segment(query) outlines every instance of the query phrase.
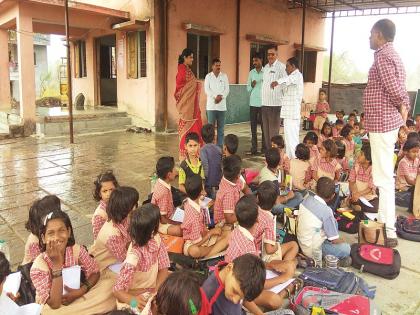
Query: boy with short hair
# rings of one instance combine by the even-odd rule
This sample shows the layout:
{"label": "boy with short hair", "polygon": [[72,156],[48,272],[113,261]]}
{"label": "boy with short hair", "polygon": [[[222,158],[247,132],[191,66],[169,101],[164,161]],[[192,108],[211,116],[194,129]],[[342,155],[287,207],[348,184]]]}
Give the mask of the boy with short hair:
{"label": "boy with short hair", "polygon": [[198,154],[200,147],[200,139],[198,133],[192,132],[186,135],[185,139],[186,159],[181,162],[179,172],[179,190],[184,193],[186,193],[185,186],[186,179],[191,176],[195,174],[199,174],[204,181],[205,177],[203,167],[200,159]]}
{"label": "boy with short hair", "polygon": [[265,152],[266,162],[266,166],[261,169],[259,177],[259,183],[266,181],[270,181],[274,183],[277,191],[277,199],[276,206],[273,206],[272,213],[276,215],[282,215],[285,208],[297,208],[302,201],[303,197],[301,193],[292,190],[286,191],[282,191],[280,185],[281,187],[282,180],[280,170],[280,165],[281,161],[280,156],[278,149],[274,148],[271,148]]}
{"label": "boy with short hair", "polygon": [[159,232],[163,234],[167,234],[175,236],[182,236],[182,232],[179,223],[171,220],[174,213],[173,198],[171,188],[171,183],[176,177],[178,173],[175,164],[174,158],[169,156],[165,156],[158,159],[156,166],[156,172],[158,179],[154,187],[151,202],[159,207],[161,216],[160,219]]}
{"label": "boy with short hair", "polygon": [[214,143],[215,135],[215,127],[211,124],[207,124],[203,126],[201,131],[203,140],[205,144],[200,151],[200,156],[202,163],[204,171],[205,177],[205,189],[208,197],[214,199],[219,186],[220,181],[222,176],[221,169],[222,157],[222,153],[221,148]]}
{"label": "boy with short hair", "polygon": [[236,155],[231,155],[223,159],[223,176],[219,186],[219,189],[217,193],[214,208],[214,219],[215,223],[222,227],[226,225],[231,227],[237,220],[234,212],[236,203],[239,199],[245,183],[240,179],[241,165],[241,158]]}
{"label": "boy with short hair", "polygon": [[[259,211],[255,196],[248,195],[241,198],[236,205],[235,209],[235,213],[238,220],[238,224],[233,231],[229,240],[229,245],[225,257],[226,262],[231,262],[236,258],[248,253],[259,256],[260,249],[256,247],[254,235],[259,227]],[[265,281],[265,288],[257,298],[253,302],[245,303],[245,306],[254,314],[263,314],[259,308],[260,306],[271,310],[280,308],[287,291],[276,294],[268,290],[269,289],[292,278],[294,274],[296,264],[292,261],[278,261],[276,262],[265,262],[266,268],[280,272],[280,274],[274,278]],[[271,221],[272,225],[275,223]]]}
{"label": "boy with short hair", "polygon": [[335,185],[333,180],[327,177],[320,177],[316,185],[316,195],[307,197],[301,204],[299,210],[299,222],[297,230],[297,236],[300,247],[306,256],[314,258],[313,248],[322,248],[322,256],[331,255],[336,256],[339,260],[339,266],[343,267],[347,267],[351,265],[350,249],[350,245],[342,241],[339,237],[337,221],[335,220],[332,209],[326,204],[335,198]]}
{"label": "boy with short hair", "polygon": [[411,207],[411,201],[415,186],[420,164],[420,160],[418,156],[420,146],[420,142],[413,140],[408,140],[404,145],[403,149],[404,153],[404,156],[398,164],[396,180],[396,188],[397,190],[395,195],[396,205],[403,207]]}
{"label": "boy with short hair", "polygon": [[242,315],[241,300],[251,301],[258,297],[262,291],[264,286],[266,276],[266,272],[264,264],[260,258],[251,254],[246,254],[236,258],[230,263],[220,263],[215,270],[205,281],[202,286],[204,292],[211,305],[211,314],[216,315]]}
{"label": "boy with short hair", "polygon": [[184,220],[181,225],[182,233],[185,242],[183,250],[184,255],[195,258],[210,257],[221,252],[226,249],[228,242],[228,234],[221,234],[221,228],[215,228],[209,231],[206,225],[206,217],[203,210],[200,206],[200,200],[203,193],[203,185],[201,177],[195,174],[186,179],[185,185],[186,191],[188,198],[184,205]]}
{"label": "boy with short hair", "polygon": [[223,151],[223,155],[226,157],[236,154],[239,144],[239,140],[237,136],[233,134],[229,134],[224,137]]}

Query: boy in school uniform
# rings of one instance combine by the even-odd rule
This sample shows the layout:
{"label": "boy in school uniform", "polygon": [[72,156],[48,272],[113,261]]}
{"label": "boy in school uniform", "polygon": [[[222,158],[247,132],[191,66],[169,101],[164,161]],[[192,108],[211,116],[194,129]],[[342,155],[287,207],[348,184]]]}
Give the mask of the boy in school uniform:
{"label": "boy in school uniform", "polygon": [[313,248],[322,248],[322,256],[331,255],[336,256],[339,260],[339,266],[343,267],[347,267],[351,265],[350,249],[350,245],[344,242],[339,237],[337,220],[335,220],[332,209],[327,204],[335,197],[335,185],[333,180],[327,177],[320,177],[316,185],[316,196],[309,196],[301,203],[299,211],[299,222],[297,230],[297,236],[300,247],[306,256],[314,258],[315,253],[313,253]]}
{"label": "boy in school uniform", "polygon": [[176,177],[178,173],[175,164],[174,157],[165,156],[160,158],[157,162],[156,167],[156,172],[158,179],[154,187],[151,202],[159,207],[161,216],[160,220],[159,231],[162,234],[166,234],[176,236],[182,236],[182,232],[180,227],[180,223],[171,220],[174,213],[174,209],[173,198],[171,188],[171,183]]}
{"label": "boy in school uniform", "polygon": [[203,283],[202,288],[207,298],[210,302],[211,314],[216,315],[242,315],[242,301],[251,301],[258,297],[262,291],[264,286],[266,276],[266,272],[264,264],[260,258],[251,254],[246,254],[236,258],[231,263],[220,263],[212,274]]}
{"label": "boy in school uniform", "polygon": [[410,203],[413,194],[417,176],[419,171],[420,161],[418,154],[419,154],[420,142],[413,140],[408,140],[404,145],[403,149],[404,153],[404,156],[398,164],[396,182],[396,189],[395,200],[397,205],[403,207],[410,207]]}
{"label": "boy in school uniform", "polygon": [[290,190],[286,192],[281,190],[281,185],[283,181],[281,174],[281,160],[279,150],[276,148],[269,148],[265,154],[265,158],[266,166],[261,169],[259,176],[259,184],[265,181],[269,181],[273,182],[276,188],[278,197],[275,207],[273,207],[272,212],[273,214],[278,215],[278,214],[282,215],[285,208],[297,208],[302,201],[303,197],[301,193]]}
{"label": "boy in school uniform", "polygon": [[201,209],[199,202],[204,192],[202,180],[200,176],[195,174],[186,179],[185,186],[188,198],[184,204],[184,220],[181,226],[183,239],[185,240],[183,251],[185,256],[190,256],[194,258],[210,257],[225,250],[227,247],[229,234],[222,234],[221,228],[217,227],[211,230],[208,230],[207,225],[208,223],[203,209]]}
{"label": "boy in school uniform", "polygon": [[221,148],[214,143],[215,135],[215,127],[211,124],[207,124],[203,126],[201,131],[203,140],[205,144],[200,151],[200,156],[205,176],[205,188],[208,198],[215,199],[216,192],[218,189],[219,185],[222,175],[222,153]]}
{"label": "boy in school uniform", "polygon": [[244,188],[245,183],[240,179],[241,165],[241,158],[236,155],[231,155],[223,159],[223,176],[219,186],[214,206],[214,223],[220,227],[227,227],[223,230],[231,230],[232,226],[237,220],[234,212],[235,206],[241,195],[241,192]]}
{"label": "boy in school uniform", "polygon": [[[225,257],[225,261],[229,263],[236,258],[246,254],[252,254],[259,257],[260,251],[255,245],[256,245],[254,236],[258,228],[259,209],[254,196],[248,195],[241,198],[238,202],[235,208],[235,213],[238,220],[238,224],[233,231],[229,240],[229,245]],[[264,289],[261,293],[253,302],[244,303],[248,310],[254,314],[263,314],[259,307],[267,308],[271,310],[280,308],[287,291],[276,294],[268,290],[269,289],[292,278],[294,274],[296,266],[294,262],[289,261],[287,262],[280,262],[277,264],[268,262],[264,263],[267,268],[281,273],[277,277],[265,281]]]}
{"label": "boy in school uniform", "polygon": [[201,161],[199,157],[200,141],[199,134],[192,132],[187,134],[185,139],[186,159],[181,162],[179,172],[179,190],[184,193],[186,193],[185,186],[186,179],[191,176],[195,174],[200,175],[203,180],[205,179],[204,170]]}

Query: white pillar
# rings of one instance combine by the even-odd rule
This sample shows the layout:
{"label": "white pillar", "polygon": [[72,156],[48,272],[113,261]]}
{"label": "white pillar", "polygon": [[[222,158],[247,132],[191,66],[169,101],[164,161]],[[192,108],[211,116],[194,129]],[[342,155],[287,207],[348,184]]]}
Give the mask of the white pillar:
{"label": "white pillar", "polygon": [[10,102],[11,98],[10,91],[10,83],[9,68],[8,45],[8,34],[7,30],[0,29],[0,70],[1,68],[0,75],[0,111],[9,111],[11,106]]}

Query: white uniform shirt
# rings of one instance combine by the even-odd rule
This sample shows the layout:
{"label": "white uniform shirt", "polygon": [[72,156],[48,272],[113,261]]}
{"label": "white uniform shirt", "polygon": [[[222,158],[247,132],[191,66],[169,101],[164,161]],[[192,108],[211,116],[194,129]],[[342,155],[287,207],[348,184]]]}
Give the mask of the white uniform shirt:
{"label": "white uniform shirt", "polygon": [[279,61],[277,59],[272,65],[268,64],[264,67],[263,72],[262,97],[262,106],[281,106],[282,104],[283,92],[279,85],[273,89],[270,86],[272,82],[277,81],[288,76],[285,70],[285,65]]}
{"label": "white uniform shirt", "polygon": [[282,104],[281,113],[280,117],[287,119],[301,119],[301,104],[303,96],[303,76],[297,68],[296,70],[286,77],[278,80],[279,88],[282,89],[284,94]]}
{"label": "white uniform shirt", "polygon": [[[207,96],[206,110],[226,111],[226,98],[229,93],[229,83],[227,75],[224,73],[220,72],[216,78],[215,73],[211,72],[206,75],[204,84],[205,88],[205,92]],[[217,95],[222,95],[222,100],[217,104],[215,103],[215,99]]]}

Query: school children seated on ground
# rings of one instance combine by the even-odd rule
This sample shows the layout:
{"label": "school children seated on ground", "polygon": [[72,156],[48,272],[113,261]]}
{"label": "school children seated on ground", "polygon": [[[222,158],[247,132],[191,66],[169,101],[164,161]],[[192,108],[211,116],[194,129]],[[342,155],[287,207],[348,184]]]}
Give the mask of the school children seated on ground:
{"label": "school children seated on ground", "polygon": [[405,143],[403,148],[404,152],[404,156],[398,164],[396,182],[396,190],[395,199],[396,205],[403,207],[410,207],[411,201],[413,195],[420,164],[420,160],[418,156],[419,152],[420,144],[419,142],[410,140]]}
{"label": "school children seated on ground", "polygon": [[104,224],[99,233],[97,238],[94,242],[90,252],[95,258],[98,263],[100,271],[102,272],[108,269],[112,265],[121,263],[125,260],[128,246],[131,240],[128,232],[129,220],[129,215],[138,205],[139,194],[135,188],[130,187],[120,186],[115,189],[111,194],[107,207],[108,221]]}
{"label": "school children seated on ground", "polygon": [[170,265],[169,257],[165,246],[158,233],[160,218],[160,212],[157,206],[149,203],[133,211],[131,215],[129,231],[132,240],[128,249],[126,258],[122,265],[120,272],[113,288],[114,295],[118,301],[117,305],[119,309],[131,306],[135,304],[138,308],[143,309],[150,295],[159,288],[168,275],[168,269]]}
{"label": "school children seated on ground", "polygon": [[322,142],[328,139],[332,139],[333,138],[333,134],[331,124],[330,126],[329,122],[325,122],[323,125],[319,135],[318,144],[319,148],[321,146]]}
{"label": "school children seated on ground", "polygon": [[333,129],[332,127],[333,134],[333,138],[335,139],[339,139],[341,138],[340,133],[341,131],[344,127],[344,121],[340,119],[337,119],[335,123]]}
{"label": "school children seated on ground", "polygon": [[416,132],[416,127],[415,122],[411,119],[407,119],[406,124],[406,126],[408,130],[408,132]]}
{"label": "school children seated on ground", "polygon": [[220,263],[215,270],[205,281],[202,287],[208,300],[213,302],[211,305],[211,314],[216,315],[221,315],[225,314],[234,315],[242,315],[242,301],[252,301],[259,296],[263,289],[266,276],[266,271],[263,261],[257,256],[250,254],[246,254],[235,259],[230,263]]}
{"label": "school children seated on ground", "polygon": [[334,181],[327,177],[322,177],[318,179],[316,187],[316,195],[307,197],[300,205],[297,232],[297,236],[300,247],[304,254],[312,258],[319,264],[321,263],[321,252],[323,258],[327,255],[333,255],[339,259],[339,265],[343,267],[351,265],[350,249],[350,245],[342,241],[339,237],[337,222],[334,217],[332,209],[327,205],[335,196],[335,188]]}
{"label": "school children seated on ground", "polygon": [[200,156],[202,163],[204,171],[205,177],[205,188],[208,198],[215,199],[216,195],[222,175],[222,152],[221,148],[214,143],[215,135],[215,127],[211,124],[207,124],[202,127],[202,137],[205,144],[200,150]]}
{"label": "school children seated on ground", "polygon": [[179,190],[184,193],[186,193],[185,188],[185,182],[187,178],[195,174],[200,175],[203,181],[205,179],[204,170],[201,161],[199,157],[200,141],[200,136],[196,133],[192,132],[187,134],[185,139],[186,159],[181,162],[179,172]]}
{"label": "school children seated on ground", "polygon": [[350,165],[349,161],[345,155],[346,151],[346,147],[343,141],[341,140],[335,140],[335,142],[337,149],[337,153],[336,158],[337,162],[341,165],[342,169],[341,172],[340,179],[341,181],[342,177],[343,175],[345,179],[346,178],[350,170]]}
{"label": "school children seated on ground", "polygon": [[290,169],[290,159],[286,153],[285,147],[285,143],[283,137],[280,135],[276,135],[271,138],[271,147],[274,148],[278,149],[280,156],[281,164],[280,162],[280,167],[281,171],[285,174],[288,174]]}
{"label": "school children seated on ground", "polygon": [[302,195],[302,196],[306,195],[306,191],[309,187],[309,182],[311,178],[310,152],[309,148],[305,144],[301,143],[296,146],[295,154],[296,158],[290,161],[290,171],[289,173],[292,178],[292,183],[293,189],[299,191]]}
{"label": "school children seated on ground", "polygon": [[223,176],[219,186],[214,206],[214,223],[220,227],[226,227],[226,229],[231,229],[233,224],[237,221],[234,212],[235,206],[240,197],[241,193],[245,186],[245,182],[240,178],[241,166],[241,158],[236,155],[231,155],[223,159]]}
{"label": "school children seated on ground", "polygon": [[99,232],[102,227],[108,219],[106,211],[107,204],[109,200],[111,194],[114,189],[119,186],[118,182],[112,171],[106,171],[106,172],[99,174],[94,182],[94,186],[95,184],[93,196],[95,200],[99,203],[93,215],[91,220],[93,231],[93,237],[95,241]]}
{"label": "school children seated on ground", "polygon": [[25,225],[26,230],[30,233],[26,241],[25,246],[24,257],[22,263],[24,265],[33,262],[37,256],[41,253],[41,249],[39,240],[40,238],[39,232],[42,225],[44,217],[49,213],[56,210],[61,210],[60,200],[57,196],[53,195],[49,195],[35,201],[31,206],[29,210],[29,215],[28,220]]}
{"label": "school children seated on ground", "polygon": [[[71,223],[67,213],[60,211],[53,211],[46,216],[40,231],[42,252],[35,260],[31,268],[30,275],[31,279],[36,291],[36,303],[41,304],[45,304],[43,308],[42,314],[84,314],[89,315],[106,313],[112,311],[115,307],[115,299],[110,293],[112,286],[112,280],[107,278],[100,278],[99,268],[95,259],[91,257],[83,246],[76,244]],[[71,267],[79,264],[86,280],[81,285],[80,289],[72,289],[64,286],[65,292],[63,294],[63,268]]]}
{"label": "school children seated on ground", "polygon": [[[365,143],[362,147],[355,164],[351,171],[348,179],[351,196],[350,197],[350,202],[353,209],[357,211],[370,212],[374,213],[378,212],[379,199],[376,193],[376,188],[373,183],[371,149],[369,143]],[[372,208],[360,200],[363,196],[372,206]]]}
{"label": "school children seated on ground", "polygon": [[222,233],[222,230],[219,226],[209,231],[207,225],[209,224],[208,219],[200,205],[200,200],[204,193],[204,189],[200,175],[191,175],[185,183],[185,186],[188,198],[184,205],[184,220],[181,226],[183,238],[185,241],[183,251],[184,255],[193,257],[194,258],[211,257],[223,251],[227,248],[229,233]]}
{"label": "school children seated on ground", "polygon": [[160,210],[160,221],[159,232],[163,234],[167,234],[175,236],[181,236],[182,232],[180,227],[180,223],[171,220],[174,213],[174,209],[173,198],[171,188],[171,182],[173,182],[178,174],[174,159],[173,157],[166,156],[161,158],[157,161],[156,168],[156,173],[158,177],[155,185],[154,185],[151,203],[155,204]]}
{"label": "school children seated on ground", "polygon": [[416,114],[415,119],[416,127],[416,131],[420,133],[420,114]]}
{"label": "school children seated on ground", "polygon": [[226,157],[236,154],[239,146],[239,140],[237,136],[233,134],[229,134],[224,137],[223,152],[223,156]]}
{"label": "school children seated on ground", "polygon": [[[248,195],[241,198],[238,202],[235,209],[235,213],[238,220],[238,224],[233,231],[229,240],[229,245],[224,259],[228,263],[232,262],[234,259],[248,253],[256,256],[260,256],[260,251],[256,246],[254,235],[257,233],[257,229],[261,229],[258,225],[257,219],[259,216],[258,206],[254,196]],[[276,262],[268,261],[265,266],[269,269],[280,272],[279,276],[265,281],[264,290],[254,301],[244,305],[253,313],[262,313],[259,307],[267,308],[271,310],[280,308],[282,304],[283,299],[287,292],[285,291],[278,295],[268,290],[269,289],[292,278],[294,274],[296,264],[292,261],[281,262],[281,256],[281,252],[279,257],[274,258],[280,260]],[[271,225],[274,226],[274,221],[271,219]],[[297,245],[296,252],[297,254]]]}
{"label": "school children seated on ground", "polygon": [[351,126],[352,127],[353,127],[355,122],[357,122],[357,117],[355,113],[353,112],[349,114],[347,120],[347,124]]}
{"label": "school children seated on ground", "polygon": [[303,140],[303,142],[309,149],[310,153],[310,157],[309,161],[311,165],[319,158],[319,152],[317,144],[318,144],[318,136],[315,132],[309,131],[305,136]]}
{"label": "school children seated on ground", "polygon": [[325,176],[333,180],[338,181],[340,176],[341,166],[336,159],[337,151],[337,147],[334,141],[330,139],[326,139],[320,147],[320,159],[316,160],[312,167],[312,177],[316,182],[321,177]]}
{"label": "school children seated on ground", "polygon": [[270,181],[274,183],[277,188],[277,192],[278,198],[276,204],[273,208],[272,213],[276,215],[282,215],[285,208],[297,208],[302,201],[303,197],[301,193],[286,189],[282,189],[282,185],[284,182],[281,175],[280,168],[281,161],[280,160],[280,155],[277,148],[270,148],[265,152],[266,160],[266,166],[261,169],[259,177],[259,183],[266,181]]}
{"label": "school children seated on ground", "polygon": [[340,134],[343,139],[342,140],[345,145],[345,157],[349,160],[347,161],[353,161],[354,157],[355,149],[355,144],[353,140],[353,127],[349,125],[347,125],[341,130]]}

